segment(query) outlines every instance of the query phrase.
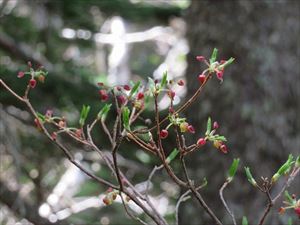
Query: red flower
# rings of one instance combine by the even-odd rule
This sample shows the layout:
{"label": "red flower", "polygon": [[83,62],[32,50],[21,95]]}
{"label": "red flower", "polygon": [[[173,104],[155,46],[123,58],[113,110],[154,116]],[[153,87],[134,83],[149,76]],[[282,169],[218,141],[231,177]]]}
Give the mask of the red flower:
{"label": "red flower", "polygon": [[168,135],[168,131],[165,129],[164,129],[160,131],[160,137],[163,139],[167,138]]}
{"label": "red flower", "polygon": [[31,80],[30,78],[29,84],[31,88],[35,88],[36,84],[36,80],[32,78]]}
{"label": "red flower", "polygon": [[109,97],[106,91],[104,90],[99,90],[100,97],[102,101],[107,101]]}
{"label": "red flower", "polygon": [[222,144],[219,149],[224,153],[226,153],[224,154],[228,153],[228,149],[226,145],[224,144]]}
{"label": "red flower", "polygon": [[18,76],[16,77],[20,78],[24,77],[25,73],[21,71],[19,73],[18,71]]}
{"label": "red flower", "polygon": [[197,144],[198,146],[202,146],[206,144],[206,140],[204,138],[200,138],[199,140],[198,138]]}
{"label": "red flower", "polygon": [[216,74],[218,79],[222,81],[223,81],[223,75],[224,71],[222,69],[221,71],[217,71]]}
{"label": "red flower", "polygon": [[200,74],[198,77],[199,82],[202,84],[203,84],[206,78],[207,77],[203,74]]}

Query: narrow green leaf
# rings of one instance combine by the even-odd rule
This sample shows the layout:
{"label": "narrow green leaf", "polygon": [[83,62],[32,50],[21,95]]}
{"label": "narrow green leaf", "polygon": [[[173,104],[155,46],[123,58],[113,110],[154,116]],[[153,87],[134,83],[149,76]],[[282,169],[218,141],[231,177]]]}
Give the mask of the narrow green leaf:
{"label": "narrow green leaf", "polygon": [[295,165],[296,167],[300,167],[300,155],[296,158]]}
{"label": "narrow green leaf", "polygon": [[291,217],[288,219],[288,225],[293,225],[293,221]]}
{"label": "narrow green leaf", "polygon": [[126,129],[129,130],[130,130],[129,121],[130,111],[128,107],[124,107],[122,111],[123,124]]}
{"label": "narrow green leaf", "polygon": [[294,200],[293,199],[290,195],[287,190],[284,192],[284,196],[285,195],[287,201],[292,204],[293,204]]}
{"label": "narrow green leaf", "polygon": [[293,160],[293,156],[294,155],[290,154],[287,161],[285,162],[273,176],[272,178],[272,182],[276,182],[281,176],[289,172],[294,162]]}
{"label": "narrow green leaf", "polygon": [[207,129],[205,134],[208,135],[210,134],[212,126],[211,118],[209,116],[208,118],[207,125]]}
{"label": "narrow green leaf", "polygon": [[108,112],[109,112],[112,105],[113,104],[105,104],[104,106],[100,111],[97,116],[97,119],[100,119],[105,120],[107,116]]}
{"label": "narrow green leaf", "polygon": [[163,76],[162,80],[160,84],[160,88],[164,88],[167,83],[167,71],[165,71],[163,75]]}
{"label": "narrow green leaf", "polygon": [[212,55],[210,59],[210,64],[211,64],[215,62],[217,57],[218,51],[215,47],[212,54]]}
{"label": "narrow green leaf", "polygon": [[248,181],[254,186],[257,186],[257,184],[250,171],[250,168],[248,167],[244,167]]}
{"label": "narrow green leaf", "polygon": [[44,117],[46,116],[42,114],[38,112],[37,111],[37,115],[39,119],[41,122],[45,122],[46,117]]}
{"label": "narrow green leaf", "polygon": [[233,178],[235,175],[236,171],[237,171],[240,159],[238,158],[236,159],[234,159],[232,164],[231,165],[231,166],[228,172],[228,175],[230,179],[234,179]]}
{"label": "narrow green leaf", "polygon": [[246,216],[243,216],[242,223],[242,225],[248,225],[248,221]]}
{"label": "narrow green leaf", "polygon": [[83,105],[80,115],[79,123],[82,128],[85,123],[85,121],[87,117],[90,110],[90,106]]}
{"label": "narrow green leaf", "polygon": [[167,156],[166,163],[168,163],[169,164],[177,155],[179,152],[177,149],[178,148],[174,148],[173,150],[168,157]]}
{"label": "narrow green leaf", "polygon": [[135,83],[130,92],[129,96],[131,97],[137,93],[135,92],[137,92],[139,87],[141,83],[140,81],[139,81]]}
{"label": "narrow green leaf", "polygon": [[220,71],[221,70],[234,62],[235,59],[232,57],[223,64],[219,66]]}
{"label": "narrow green leaf", "polygon": [[148,78],[148,84],[149,88],[152,92],[152,94],[155,90],[155,83],[153,79],[149,77]]}
{"label": "narrow green leaf", "polygon": [[226,142],[228,140],[223,136],[219,136],[215,135],[213,139],[215,140],[222,141]]}

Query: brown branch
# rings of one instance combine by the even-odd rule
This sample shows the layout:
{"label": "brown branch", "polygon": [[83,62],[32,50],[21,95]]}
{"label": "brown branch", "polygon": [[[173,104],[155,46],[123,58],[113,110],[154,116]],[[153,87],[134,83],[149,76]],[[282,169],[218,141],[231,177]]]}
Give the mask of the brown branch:
{"label": "brown branch", "polygon": [[219,191],[219,195],[222,202],[225,208],[231,217],[234,225],[237,225],[236,220],[234,214],[229,208],[224,198],[223,193],[224,190],[231,181],[232,180],[227,179],[222,186]]}

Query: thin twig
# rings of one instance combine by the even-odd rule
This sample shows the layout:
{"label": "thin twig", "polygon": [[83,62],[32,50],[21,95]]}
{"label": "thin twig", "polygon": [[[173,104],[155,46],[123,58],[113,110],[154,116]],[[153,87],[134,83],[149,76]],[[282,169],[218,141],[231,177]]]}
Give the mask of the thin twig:
{"label": "thin twig", "polygon": [[223,193],[224,190],[231,181],[232,180],[227,179],[222,186],[219,191],[219,194],[222,202],[227,211],[231,217],[234,225],[237,225],[236,220],[234,214],[229,208],[224,198]]}

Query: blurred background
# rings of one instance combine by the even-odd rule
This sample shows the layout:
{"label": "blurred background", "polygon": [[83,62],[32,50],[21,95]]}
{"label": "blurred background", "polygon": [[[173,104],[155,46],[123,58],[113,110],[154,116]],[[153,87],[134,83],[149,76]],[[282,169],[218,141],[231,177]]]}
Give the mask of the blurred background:
{"label": "blurred background", "polygon": [[[188,158],[188,166],[194,180],[208,179],[208,185],[202,192],[211,208],[229,225],[231,222],[218,197],[218,190],[224,181],[225,172],[234,157],[241,157],[241,166],[236,178],[224,193],[239,222],[244,214],[255,224],[268,199],[249,185],[242,170],[243,166],[250,166],[257,179],[261,176],[271,176],[286,159],[289,153],[299,154],[300,146],[300,59],[300,3],[295,0],[256,1],[186,0],[84,0],[69,1],[63,0],[0,0],[0,77],[19,93],[25,89],[25,81],[17,78],[18,71],[27,70],[27,61],[31,61],[34,66],[43,65],[49,74],[44,84],[39,84],[31,94],[32,103],[38,111],[44,113],[48,109],[53,109],[55,114],[67,116],[69,124],[77,124],[81,107],[85,103],[92,106],[92,115],[96,115],[102,104],[98,96],[96,83],[125,84],[132,80],[142,80],[146,82],[148,75],[159,80],[166,69],[171,79],[184,79],[187,83],[186,88],[178,88],[177,105],[193,93],[199,85],[197,77],[203,68],[195,59],[198,54],[209,57],[214,47],[219,49],[221,59],[236,58],[236,62],[225,71],[224,83],[220,85],[218,79],[211,80],[200,98],[186,114],[200,136],[204,133],[208,115],[219,122],[221,133],[227,137],[230,153],[225,156],[210,146]],[[0,92],[0,209],[0,224],[133,224],[137,222],[128,219],[121,204],[117,202],[110,206],[103,206],[102,199],[105,188],[88,179],[85,175],[69,163],[60,150],[48,141],[34,126],[33,119],[26,109],[1,87]],[[172,225],[175,221],[174,212],[176,201],[182,192],[162,171],[154,177],[151,187],[151,198],[159,210]],[[159,163],[155,158],[128,144],[120,152],[121,169],[137,184],[142,185],[153,167]],[[85,166],[101,177],[110,177],[110,173],[95,153],[87,151],[69,139],[64,139],[75,157]],[[195,200],[189,200],[181,205],[180,224],[209,224],[210,220]],[[280,199],[269,216],[266,224],[286,224],[289,217],[297,224],[297,217],[289,212],[280,217],[277,212],[282,203]],[[104,148],[109,144],[98,127],[95,135],[97,143]],[[290,189],[291,193],[299,194],[300,180],[298,176]],[[173,166],[178,174],[183,173],[175,160]],[[283,183],[283,178],[274,189],[276,193]],[[134,211],[144,217],[138,208],[131,206]],[[195,141],[198,136],[194,135],[187,141]],[[145,113],[151,119],[151,109]],[[164,100],[160,109],[164,110]]]}

